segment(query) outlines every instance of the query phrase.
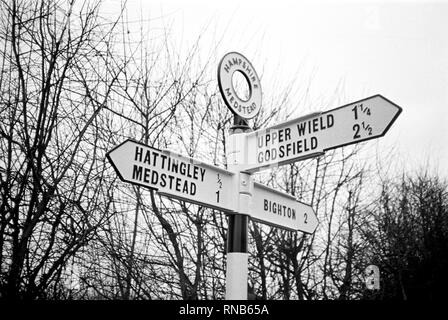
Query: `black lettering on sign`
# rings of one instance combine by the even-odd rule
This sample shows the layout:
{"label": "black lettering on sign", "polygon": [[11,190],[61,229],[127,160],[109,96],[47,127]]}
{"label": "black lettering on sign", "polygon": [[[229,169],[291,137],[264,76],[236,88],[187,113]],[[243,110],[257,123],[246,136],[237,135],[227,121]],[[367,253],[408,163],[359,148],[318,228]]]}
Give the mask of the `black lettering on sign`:
{"label": "black lettering on sign", "polygon": [[[258,148],[262,148],[267,147],[270,145],[272,145],[280,143],[285,142],[291,139],[291,128],[284,128],[286,129],[271,130],[271,131],[257,137],[257,144]],[[255,106],[253,106],[252,109],[255,109]]]}
{"label": "black lettering on sign", "polygon": [[145,157],[143,163],[150,165],[151,165],[150,157],[151,153],[150,152],[146,152]]}
{"label": "black lettering on sign", "polygon": [[162,173],[160,178],[161,178],[160,186],[163,188],[166,187],[166,174],[164,173]]}
{"label": "black lettering on sign", "polygon": [[298,131],[300,137],[301,136],[305,134],[306,122],[302,122],[298,124],[297,123],[297,127]]}
{"label": "black lettering on sign", "polygon": [[327,117],[327,128],[329,128],[333,127],[334,123],[334,116],[332,114],[328,114]]}
{"label": "black lettering on sign", "polygon": [[263,206],[264,211],[277,215],[290,218],[290,219],[295,220],[296,218],[296,210],[280,203],[275,202],[267,199],[264,199]]}
{"label": "black lettering on sign", "polygon": [[[144,164],[144,166],[133,164],[131,179],[137,181],[147,184],[152,187],[159,188],[159,187],[164,188],[184,194],[195,195],[197,190],[196,184],[189,179],[204,181],[206,173],[206,169],[188,162],[185,162],[180,159],[174,158],[152,150],[152,149],[136,146],[135,150],[134,159],[137,162]],[[163,172],[165,170],[174,174],[173,175]],[[181,174],[181,177],[176,176]],[[163,170],[161,173],[159,169]]]}
{"label": "black lettering on sign", "polygon": [[259,164],[269,161],[274,161],[278,158],[291,157],[317,149],[318,145],[318,141],[316,137],[312,137],[303,139],[280,145],[278,148],[272,148],[263,150],[258,152],[257,156],[257,160]]}
{"label": "black lettering on sign", "polygon": [[315,132],[319,130],[318,123],[318,118],[314,118],[316,119],[313,119],[313,132]]}
{"label": "black lettering on sign", "polygon": [[[358,118],[358,114],[357,110],[358,106],[356,104],[352,110],[354,113],[354,117],[356,121]],[[362,106],[362,105],[363,104],[359,105]]]}
{"label": "black lettering on sign", "polygon": [[154,152],[153,153],[153,166],[156,166],[156,160],[159,155],[158,153]]}
{"label": "black lettering on sign", "polygon": [[188,183],[189,182],[185,181],[183,187],[182,192],[188,194]]}
{"label": "black lettering on sign", "polygon": [[196,181],[198,178],[199,167],[195,166],[194,165],[193,173],[193,177]]}
{"label": "black lettering on sign", "polygon": [[134,164],[133,169],[132,179],[136,180],[140,180],[141,182],[142,178],[142,174],[143,168],[140,166],[135,165]]}
{"label": "black lettering on sign", "polygon": [[176,188],[175,190],[179,192],[181,191],[181,180],[180,178],[176,178]]}
{"label": "black lettering on sign", "polygon": [[175,160],[177,159],[172,159],[171,164],[171,171],[174,173],[178,173],[179,167],[179,161]]}
{"label": "black lettering on sign", "polygon": [[203,182],[205,177],[206,169],[204,168],[200,168],[201,180]]}
{"label": "black lettering on sign", "polygon": [[162,154],[161,153],[162,163],[162,170],[166,169],[165,168],[165,162],[167,158],[167,156]]}
{"label": "black lettering on sign", "polygon": [[355,133],[353,137],[353,139],[357,139],[361,137],[359,133],[360,129],[360,128],[359,124],[355,124],[353,127],[353,131],[355,131]]}
{"label": "black lettering on sign", "polygon": [[157,184],[159,179],[159,177],[158,172],[153,170],[152,172],[151,183],[153,184]]}
{"label": "black lettering on sign", "polygon": [[141,162],[143,151],[144,150],[140,147],[136,146],[135,159],[135,161],[137,161]]}
{"label": "black lettering on sign", "polygon": [[172,189],[173,187],[173,180],[175,177],[171,175],[168,176],[170,181],[169,182],[169,189]]}
{"label": "black lettering on sign", "polygon": [[179,168],[179,173],[182,175],[186,175],[187,167],[186,163],[182,162],[181,161]]}
{"label": "black lettering on sign", "polygon": [[150,169],[146,168],[144,170],[144,175],[143,180],[145,183],[149,183],[150,182],[149,178],[150,174]]}
{"label": "black lettering on sign", "polygon": [[331,114],[327,114],[325,118],[323,115],[317,118],[312,119],[301,122],[297,124],[297,128],[299,136],[302,136],[306,134],[310,134],[330,128],[334,125],[334,116]]}

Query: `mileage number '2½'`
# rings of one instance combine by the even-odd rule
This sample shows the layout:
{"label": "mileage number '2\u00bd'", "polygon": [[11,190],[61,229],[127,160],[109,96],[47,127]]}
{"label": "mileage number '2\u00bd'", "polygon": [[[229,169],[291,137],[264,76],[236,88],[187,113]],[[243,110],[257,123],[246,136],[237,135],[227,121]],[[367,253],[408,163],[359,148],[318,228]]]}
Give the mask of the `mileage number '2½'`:
{"label": "mileage number '2\u00bd'", "polygon": [[217,181],[218,191],[216,191],[216,200],[218,204],[220,201],[220,191],[222,188],[222,181],[220,175],[221,174],[217,174]]}

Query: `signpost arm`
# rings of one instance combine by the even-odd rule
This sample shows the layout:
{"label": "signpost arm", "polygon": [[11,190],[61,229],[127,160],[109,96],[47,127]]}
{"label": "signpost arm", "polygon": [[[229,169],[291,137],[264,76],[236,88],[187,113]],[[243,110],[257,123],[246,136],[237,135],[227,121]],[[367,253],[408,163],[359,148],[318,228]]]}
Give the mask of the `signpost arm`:
{"label": "signpost arm", "polygon": [[251,131],[245,120],[237,115],[234,115],[234,124],[230,129],[230,141],[228,151],[228,169],[238,175],[238,184],[237,188],[238,192],[238,214],[232,214],[228,216],[227,253],[226,288],[226,300],[247,300],[248,266],[248,252],[247,248],[248,242],[248,218],[249,208],[253,184],[249,174],[240,172],[240,166],[244,163],[245,147],[243,144],[245,140],[244,132]]}

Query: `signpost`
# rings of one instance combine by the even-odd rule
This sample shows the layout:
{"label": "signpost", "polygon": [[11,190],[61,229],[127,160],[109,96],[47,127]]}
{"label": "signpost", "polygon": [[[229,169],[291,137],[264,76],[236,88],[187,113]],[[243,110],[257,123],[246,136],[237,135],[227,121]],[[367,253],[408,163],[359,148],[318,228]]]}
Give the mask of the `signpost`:
{"label": "signpost", "polygon": [[[298,201],[292,196],[252,181],[251,173],[270,167],[277,166],[321,155],[328,150],[383,136],[388,130],[402,111],[400,107],[382,96],[377,95],[325,112],[315,113],[251,133],[247,121],[257,115],[260,110],[262,97],[260,81],[251,63],[239,53],[231,52],[224,56],[218,67],[218,83],[223,100],[234,114],[234,124],[231,128],[227,147],[228,171],[167,150],[159,150],[132,140],[127,140],[110,151],[107,156],[121,180],[156,190],[161,194],[173,198],[194,203],[219,210],[228,214],[226,293],[226,299],[247,299],[248,254],[247,249],[248,219],[293,231],[300,231],[313,234],[318,224],[318,220],[312,207]],[[234,72],[240,72],[248,82],[250,96],[245,100],[238,96],[232,83]],[[375,270],[368,269],[369,274],[375,274]]]}
{"label": "signpost", "polygon": [[194,203],[227,212],[233,211],[234,196],[230,190],[234,190],[233,181],[233,174],[217,167],[169,151],[159,150],[131,140],[127,140],[108,153],[107,156],[121,180],[153,189],[166,196]]}
{"label": "signpost", "polygon": [[380,95],[370,97],[335,109],[320,113],[316,113],[282,123],[272,127],[260,130],[247,134],[247,171],[252,172],[270,167],[282,165],[320,155],[328,150],[368,140],[384,136],[401,112],[401,108],[389,100]]}

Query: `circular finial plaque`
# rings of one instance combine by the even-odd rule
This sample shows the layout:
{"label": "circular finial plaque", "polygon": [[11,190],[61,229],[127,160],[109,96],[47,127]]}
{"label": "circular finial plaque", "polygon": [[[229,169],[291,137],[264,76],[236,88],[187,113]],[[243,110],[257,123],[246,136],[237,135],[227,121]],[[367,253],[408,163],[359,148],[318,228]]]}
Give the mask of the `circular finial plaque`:
{"label": "circular finial plaque", "polygon": [[[218,68],[218,83],[220,91],[224,101],[233,113],[245,119],[250,119],[257,115],[261,108],[262,94],[260,82],[255,70],[252,65],[242,54],[235,52],[230,52],[225,55],[220,62]],[[236,91],[233,84],[233,76],[235,72],[240,72],[247,81],[249,89],[249,97],[245,100],[237,95]]]}

